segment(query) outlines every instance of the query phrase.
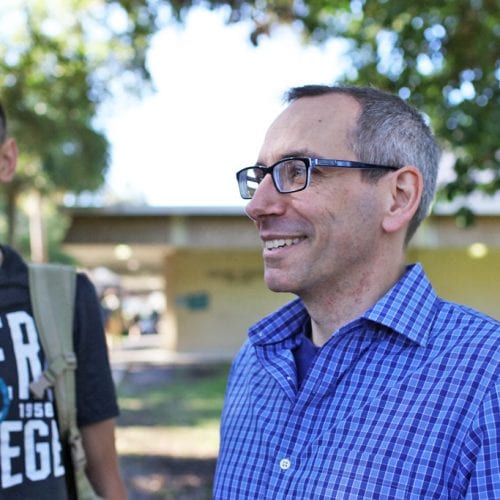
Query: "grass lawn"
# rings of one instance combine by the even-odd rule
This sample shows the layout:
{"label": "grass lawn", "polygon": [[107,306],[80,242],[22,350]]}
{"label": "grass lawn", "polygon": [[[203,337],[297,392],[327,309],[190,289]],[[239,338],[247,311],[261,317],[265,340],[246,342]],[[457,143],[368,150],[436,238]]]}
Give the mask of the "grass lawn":
{"label": "grass lawn", "polygon": [[122,469],[129,491],[129,499],[210,499],[213,473],[219,445],[219,422],[229,367],[226,363],[191,366],[164,366],[137,365],[130,368],[118,386],[118,394],[121,413],[118,422],[116,441]]}

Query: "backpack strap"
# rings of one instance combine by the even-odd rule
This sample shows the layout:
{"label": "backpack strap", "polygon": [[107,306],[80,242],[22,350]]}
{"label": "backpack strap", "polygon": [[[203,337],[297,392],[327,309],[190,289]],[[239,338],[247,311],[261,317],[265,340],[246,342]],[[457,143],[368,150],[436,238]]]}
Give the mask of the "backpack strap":
{"label": "backpack strap", "polygon": [[77,425],[75,373],[77,362],[73,344],[73,324],[76,288],[76,272],[73,267],[56,264],[37,264],[31,263],[28,265],[31,303],[37,329],[47,362],[47,367],[40,377],[30,384],[30,389],[36,398],[42,398],[47,387],[54,387],[60,436],[62,441],[70,446],[74,474],[79,499],[88,500],[101,498],[94,493],[85,473],[86,459],[80,433]]}

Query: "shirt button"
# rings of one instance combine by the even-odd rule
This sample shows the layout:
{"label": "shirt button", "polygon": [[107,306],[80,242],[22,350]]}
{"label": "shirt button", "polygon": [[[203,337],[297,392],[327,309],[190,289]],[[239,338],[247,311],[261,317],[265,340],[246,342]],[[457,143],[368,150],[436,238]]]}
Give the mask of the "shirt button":
{"label": "shirt button", "polygon": [[291,466],[291,461],[287,458],[283,458],[282,460],[281,458],[279,465],[282,470],[288,470]]}

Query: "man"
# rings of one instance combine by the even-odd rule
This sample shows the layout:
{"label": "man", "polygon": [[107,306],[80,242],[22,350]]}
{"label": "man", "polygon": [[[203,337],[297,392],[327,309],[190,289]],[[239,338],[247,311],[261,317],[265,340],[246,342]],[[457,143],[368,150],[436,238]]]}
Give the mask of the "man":
{"label": "man", "polygon": [[498,372],[499,323],[473,310],[437,298],[420,265],[405,266],[405,250],[409,239],[427,212],[434,193],[439,154],[435,140],[420,114],[396,97],[371,88],[308,86],[290,90],[287,106],[269,128],[256,165],[237,173],[241,197],[250,199],[246,211],[256,225],[263,243],[266,285],[275,292],[293,292],[298,298],[253,326],[231,369],[221,424],[221,445],[214,486],[215,499],[426,498],[500,498]]}
{"label": "man", "polygon": [[[27,386],[43,372],[44,356],[35,327],[29,295],[27,266],[12,248],[0,244],[0,386],[1,392],[0,407],[0,499],[65,499],[74,497],[71,465],[64,461],[63,446],[59,438],[52,391],[47,391],[42,401],[33,397]],[[105,499],[126,499],[125,488],[120,476],[114,442],[114,418],[119,414],[111,376],[99,306],[93,286],[85,275],[79,273],[77,280],[74,341],[77,358],[76,382],[77,400],[77,417],[87,458],[88,476],[96,492]],[[15,140],[8,137],[5,113],[0,104],[0,183],[10,182],[15,171],[18,153]]]}

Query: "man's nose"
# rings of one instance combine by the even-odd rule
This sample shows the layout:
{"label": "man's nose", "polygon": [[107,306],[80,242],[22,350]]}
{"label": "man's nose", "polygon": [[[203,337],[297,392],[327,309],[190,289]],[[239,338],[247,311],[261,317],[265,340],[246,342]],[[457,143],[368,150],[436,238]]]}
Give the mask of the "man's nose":
{"label": "man's nose", "polygon": [[271,215],[278,215],[282,214],[285,208],[286,196],[278,192],[274,184],[271,174],[266,174],[259,185],[252,198],[247,205],[245,209],[248,216],[255,221],[256,221],[263,217]]}

